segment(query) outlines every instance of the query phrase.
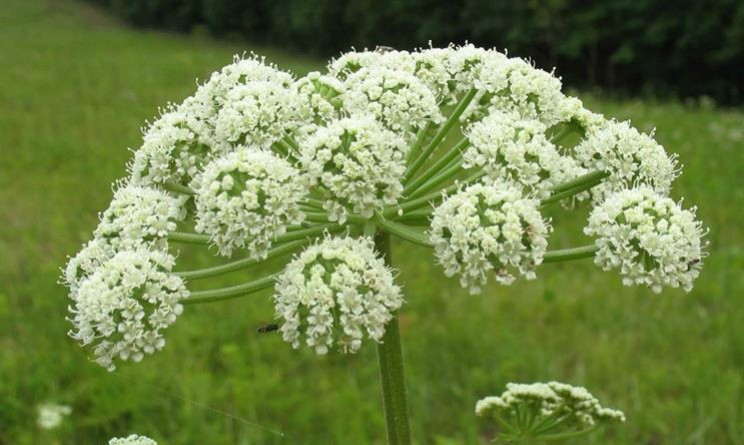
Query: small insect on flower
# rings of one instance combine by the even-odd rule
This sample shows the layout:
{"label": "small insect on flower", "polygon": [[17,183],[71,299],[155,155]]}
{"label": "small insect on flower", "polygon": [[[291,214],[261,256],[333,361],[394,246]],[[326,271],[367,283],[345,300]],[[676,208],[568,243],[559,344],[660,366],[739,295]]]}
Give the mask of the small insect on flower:
{"label": "small insect on flower", "polygon": [[260,334],[275,332],[279,330],[279,325],[275,323],[271,323],[260,326],[256,331]]}

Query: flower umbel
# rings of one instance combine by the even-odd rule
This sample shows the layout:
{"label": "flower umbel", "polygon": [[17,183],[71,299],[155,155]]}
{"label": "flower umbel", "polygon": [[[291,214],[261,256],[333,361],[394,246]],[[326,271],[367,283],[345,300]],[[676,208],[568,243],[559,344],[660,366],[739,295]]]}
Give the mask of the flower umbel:
{"label": "flower umbel", "polygon": [[459,275],[461,285],[473,293],[479,293],[482,285],[486,284],[489,273],[493,270],[496,279],[499,283],[508,285],[515,281],[515,271],[529,279],[535,279],[534,269],[541,263],[547,247],[547,238],[550,228],[538,210],[539,202],[534,199],[526,198],[518,185],[499,180],[471,185],[449,197],[433,212],[430,235],[437,258],[448,276]]}
{"label": "flower umbel", "polygon": [[392,272],[375,253],[371,238],[333,237],[309,247],[291,261],[277,280],[275,300],[276,316],[284,322],[280,329],[285,341],[289,342],[296,348],[300,346],[302,334],[306,335],[306,343],[319,354],[326,354],[335,342],[343,352],[354,353],[359,349],[365,333],[371,339],[379,342],[385,331],[385,326],[403,302],[400,288],[394,284]]}
{"label": "flower umbel", "polygon": [[140,361],[145,355],[161,349],[165,343],[162,331],[175,322],[182,309],[180,301],[188,297],[189,293],[183,280],[169,273],[176,259],[163,251],[151,251],[142,247],[136,250],[120,252],[101,264],[92,274],[80,283],[76,293],[72,294],[73,304],[71,308],[73,328],[69,335],[83,345],[94,345],[93,351],[97,363],[111,371],[115,369],[115,359]]}
{"label": "flower umbel", "polygon": [[488,416],[496,420],[500,428],[499,437],[507,442],[528,444],[534,441],[549,441],[573,438],[587,434],[601,426],[616,422],[625,422],[625,416],[621,411],[603,407],[595,397],[584,388],[557,382],[523,384],[509,383],[506,390],[499,396],[486,397],[477,402],[475,411],[478,416]]}
{"label": "flower umbel", "polygon": [[109,440],[108,445],[158,445],[155,441],[145,436],[133,435],[123,438],[113,438]]}
{"label": "flower umbel", "polygon": [[680,287],[689,292],[699,274],[705,254],[702,239],[705,233],[701,223],[695,219],[695,209],[686,210],[669,198],[660,195],[649,187],[640,187],[630,190],[623,190],[610,195],[592,211],[588,224],[584,231],[587,235],[595,237],[598,250],[594,262],[605,270],[618,269],[625,285],[646,285],[656,292],[661,292],[663,286]]}

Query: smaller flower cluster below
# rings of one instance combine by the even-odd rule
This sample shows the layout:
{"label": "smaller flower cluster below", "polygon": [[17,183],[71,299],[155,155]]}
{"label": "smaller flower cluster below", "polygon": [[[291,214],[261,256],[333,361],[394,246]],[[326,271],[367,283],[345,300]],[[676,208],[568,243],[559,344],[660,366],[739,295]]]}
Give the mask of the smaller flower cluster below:
{"label": "smaller flower cluster below", "polygon": [[113,438],[109,440],[108,445],[158,445],[155,441],[145,436],[135,435],[134,434],[127,437],[121,438]]}
{"label": "smaller flower cluster below", "polygon": [[585,434],[597,427],[614,422],[625,422],[625,415],[621,411],[604,407],[600,403],[589,391],[584,388],[558,382],[525,384],[509,383],[505,391],[500,396],[489,396],[478,401],[475,408],[476,416],[489,416],[496,420],[500,427],[500,434],[507,439],[525,439],[546,440],[575,437]]}

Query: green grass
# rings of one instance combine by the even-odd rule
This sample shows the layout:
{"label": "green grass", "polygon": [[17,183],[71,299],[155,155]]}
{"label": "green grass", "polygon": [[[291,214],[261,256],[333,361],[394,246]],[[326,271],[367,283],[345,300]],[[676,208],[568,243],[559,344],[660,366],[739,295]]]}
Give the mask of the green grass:
{"label": "green grass", "polygon": [[[168,101],[180,101],[194,90],[194,81],[229,62],[232,54],[253,48],[278,64],[301,73],[320,66],[320,62],[279,52],[196,38],[130,30],[90,7],[61,0],[5,0],[0,10],[0,334],[0,444],[103,444],[112,435],[147,434],[166,444],[382,444],[384,433],[374,347],[367,344],[357,356],[317,357],[307,350],[294,351],[276,335],[257,336],[256,328],[273,317],[267,294],[208,306],[191,306],[168,333],[165,351],[110,374],[89,361],[88,354],[66,336],[66,291],[56,283],[59,268],[88,238],[111,195],[111,182],[123,175],[129,147],[138,147],[141,125]],[[489,287],[483,296],[472,297],[442,275],[428,251],[399,242],[392,247],[408,300],[401,317],[414,437],[419,444],[435,443],[441,437],[468,444],[485,443],[490,426],[473,417],[475,400],[500,391],[507,381],[559,380],[587,386],[609,405],[625,410],[629,423],[591,436],[585,443],[662,445],[744,444],[744,186],[744,114],[648,100],[616,102],[588,98],[592,108],[620,118],[628,118],[645,131],[655,127],[658,139],[686,165],[673,194],[699,206],[699,215],[710,227],[710,256],[693,293],[667,291],[658,296],[643,288],[623,288],[617,275],[600,271],[588,261],[542,267],[538,280],[508,287]],[[35,425],[35,407],[46,400],[70,404],[74,412],[59,430],[42,433]],[[555,213],[555,248],[587,243],[579,234],[584,211],[569,215]],[[190,265],[215,261],[202,253]]]}

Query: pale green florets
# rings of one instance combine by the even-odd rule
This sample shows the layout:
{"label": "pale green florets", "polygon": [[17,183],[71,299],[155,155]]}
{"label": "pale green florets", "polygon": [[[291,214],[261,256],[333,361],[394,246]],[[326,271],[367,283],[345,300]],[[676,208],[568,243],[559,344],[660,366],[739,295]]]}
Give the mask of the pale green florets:
{"label": "pale green florets", "polygon": [[[515,429],[517,433],[527,437],[533,437],[539,441],[542,436],[546,439],[558,433],[580,432],[599,425],[615,422],[625,422],[625,415],[621,411],[604,407],[600,403],[597,398],[584,388],[557,382],[523,384],[509,383],[506,390],[499,396],[492,396],[479,400],[476,405],[475,411],[478,416],[493,416]],[[529,423],[519,419],[533,419]]]}
{"label": "pale green florets", "polygon": [[168,234],[176,229],[177,223],[185,218],[186,214],[184,207],[185,197],[176,197],[160,190],[132,185],[126,185],[116,191],[108,209],[101,216],[101,221],[94,233],[94,237],[106,240],[115,250],[132,249],[146,242],[152,242],[156,240],[163,240]]}
{"label": "pale green florets", "polygon": [[400,134],[412,136],[416,131],[430,122],[434,124],[440,123],[444,119],[440,111],[435,95],[427,86],[411,73],[399,69],[379,68],[363,68],[348,76],[345,83],[346,90],[342,96],[344,107],[351,115],[372,116],[379,121],[387,128]]}
{"label": "pale green florets", "polygon": [[365,335],[376,342],[380,342],[385,332],[385,326],[392,318],[394,313],[403,303],[401,291],[394,283],[392,271],[386,267],[384,261],[376,255],[371,238],[343,238],[333,237],[309,247],[293,259],[278,278],[274,297],[276,316],[282,320],[281,332],[284,340],[299,348],[303,334],[306,344],[320,354],[326,354],[336,342],[342,352],[354,353],[358,350]]}
{"label": "pale green florets", "polygon": [[134,153],[134,157],[129,166],[132,183],[142,185],[173,183],[187,185],[200,167],[211,154],[219,149],[214,138],[213,117],[208,114],[213,112],[191,98],[181,105],[168,108],[156,121],[145,130],[141,148]]}
{"label": "pale green florets", "polygon": [[94,238],[84,245],[82,249],[73,257],[69,259],[67,264],[62,271],[61,282],[69,288],[71,296],[76,294],[81,282],[99,268],[102,263],[112,257],[116,252],[114,248],[104,239]]}
{"label": "pale green florets", "polygon": [[308,110],[303,109],[308,105],[296,92],[287,86],[269,81],[255,81],[242,85],[237,86],[227,92],[224,103],[218,114],[215,125],[216,138],[233,146],[248,145],[267,148],[287,135],[289,131],[299,127],[303,116],[308,114]]}
{"label": "pale green florets", "polygon": [[401,180],[405,171],[405,157],[407,146],[403,138],[385,128],[371,117],[352,117],[331,122],[326,126],[320,127],[309,137],[301,143],[300,162],[309,179],[311,186],[319,186],[325,196],[324,207],[332,221],[345,222],[348,214],[353,213],[369,218],[386,205],[395,205],[403,190]]}
{"label": "pale green florets", "polygon": [[415,63],[410,52],[382,49],[378,50],[350,51],[332,60],[328,65],[328,71],[329,75],[344,80],[349,76],[364,68],[385,68],[405,71],[411,73],[415,72]]}
{"label": "pale green florets", "polygon": [[551,188],[561,183],[575,178],[580,167],[573,159],[560,154],[556,148],[545,136],[546,126],[534,119],[524,119],[514,112],[493,112],[484,119],[470,126],[466,133],[470,145],[463,153],[463,167],[483,169],[491,178],[510,180],[520,184],[540,198],[549,197]]}
{"label": "pale green florets", "polygon": [[483,184],[472,185],[446,198],[442,204],[434,209],[430,232],[430,237],[437,258],[447,276],[459,275],[461,285],[472,293],[479,293],[488,280],[488,276],[493,270],[496,281],[505,285],[511,284],[516,278],[514,274],[518,273],[528,279],[535,279],[535,268],[541,264],[547,247],[547,237],[551,228],[539,212],[539,201],[524,197],[522,189],[518,185],[503,181],[497,181],[489,185]]}
{"label": "pale green florets", "polygon": [[246,249],[251,257],[258,258],[265,257],[274,239],[286,232],[287,226],[301,223],[305,218],[298,205],[307,193],[298,171],[288,162],[267,151],[251,148],[241,148],[235,152],[211,162],[195,182],[196,232],[207,234],[222,256],[231,256],[235,249]]}
{"label": "pale green florets", "polygon": [[679,173],[677,162],[674,156],[669,156],[661,145],[650,136],[640,132],[625,122],[608,121],[603,127],[593,132],[583,141],[574,148],[577,160],[588,170],[607,172],[610,176],[605,182],[592,191],[596,201],[600,201],[607,193],[641,184],[650,186],[656,191],[664,195],[668,194],[672,183]]}
{"label": "pale green florets", "polygon": [[307,117],[310,122],[317,124],[331,120],[339,116],[339,112],[342,106],[341,96],[346,89],[344,84],[336,78],[315,71],[308,74],[295,82],[294,87],[298,95],[307,102],[306,110],[311,113]]}
{"label": "pale green florets", "polygon": [[182,310],[180,301],[188,297],[189,293],[183,280],[170,273],[175,261],[174,256],[162,251],[150,251],[143,247],[132,251],[122,251],[102,263],[86,278],[81,281],[76,292],[69,296],[73,301],[70,309],[73,328],[69,335],[84,346],[92,344],[96,362],[110,371],[115,369],[114,359],[139,361],[147,354],[151,354],[163,348],[165,341],[161,332],[176,321]]}
{"label": "pale green florets", "polygon": [[479,90],[473,105],[488,111],[495,110],[505,111],[510,110],[515,111],[525,118],[538,120],[549,127],[559,122],[561,117],[561,105],[565,97],[561,91],[561,81],[550,73],[536,68],[524,60],[517,58],[486,57],[483,62],[477,65],[474,86]]}
{"label": "pale green florets", "polygon": [[705,233],[701,223],[695,218],[695,210],[684,210],[672,200],[659,194],[647,186],[620,191],[610,195],[592,211],[585,233],[595,238],[598,249],[594,262],[605,270],[618,269],[625,285],[645,285],[658,293],[665,286],[682,288],[689,292],[699,274],[705,254],[702,239]]}
{"label": "pale green florets", "polygon": [[108,445],[158,445],[155,441],[145,436],[133,435],[123,438],[113,438],[109,440]]}

